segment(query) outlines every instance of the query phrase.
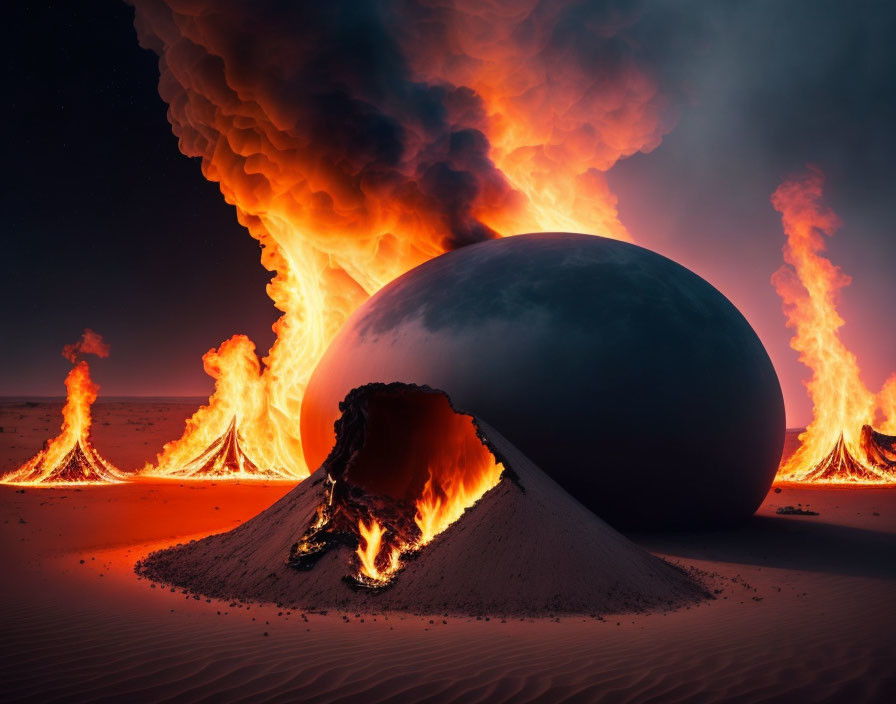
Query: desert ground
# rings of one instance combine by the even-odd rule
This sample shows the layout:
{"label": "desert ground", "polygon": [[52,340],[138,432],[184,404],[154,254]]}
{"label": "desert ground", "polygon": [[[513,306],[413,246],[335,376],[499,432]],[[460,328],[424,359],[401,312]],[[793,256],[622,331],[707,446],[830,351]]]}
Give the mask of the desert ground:
{"label": "desert ground", "polygon": [[[250,701],[649,702],[891,702],[896,692],[896,489],[780,487],[770,493],[754,518],[736,529],[712,532],[629,535],[636,543],[675,564],[702,571],[714,599],[673,611],[509,619],[499,613],[476,617],[388,613],[297,612],[271,605],[208,600],[137,577],[133,563],[152,550],[227,530],[254,516],[293,488],[291,484],[157,481],[77,488],[0,487],[0,649],[0,689],[4,701]],[[98,402],[94,407],[94,446],[122,470],[139,467],[179,433],[197,401],[163,399]],[[0,402],[0,471],[12,470],[59,430],[61,403],[18,400]],[[777,515],[778,507],[799,504],[818,512],[817,516]],[[787,452],[796,447],[796,433],[789,433]]]}

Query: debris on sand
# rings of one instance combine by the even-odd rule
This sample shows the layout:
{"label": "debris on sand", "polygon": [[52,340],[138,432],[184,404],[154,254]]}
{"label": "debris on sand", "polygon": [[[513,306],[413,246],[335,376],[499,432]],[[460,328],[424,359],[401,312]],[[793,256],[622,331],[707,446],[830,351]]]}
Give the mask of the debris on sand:
{"label": "debris on sand", "polygon": [[790,506],[779,507],[776,512],[777,514],[786,515],[793,515],[816,516],[820,513],[807,509],[809,508],[803,509],[800,504],[796,507]]}

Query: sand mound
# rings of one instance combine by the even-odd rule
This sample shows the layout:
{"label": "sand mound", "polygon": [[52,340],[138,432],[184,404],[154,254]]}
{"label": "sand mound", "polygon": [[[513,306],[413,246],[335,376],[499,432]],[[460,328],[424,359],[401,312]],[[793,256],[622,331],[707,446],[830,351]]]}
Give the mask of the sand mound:
{"label": "sand mound", "polygon": [[[453,524],[407,562],[388,587],[374,591],[354,589],[344,578],[352,572],[353,545],[339,545],[323,554],[310,570],[296,570],[286,564],[292,547],[313,521],[328,487],[327,476],[342,476],[366,443],[378,441],[366,429],[367,411],[353,414],[354,422],[338,425],[337,447],[318,471],[264,512],[233,531],[154,553],[137,565],[138,572],[150,578],[219,598],[273,602],[304,609],[396,610],[429,613],[543,614],[548,613],[615,613],[676,606],[706,597],[703,588],[682,571],[645,552],[584,508],[484,421],[473,419],[481,440],[506,469],[499,482]],[[401,385],[370,385],[347,397],[345,419],[376,394],[410,389],[415,393],[439,393]]]}

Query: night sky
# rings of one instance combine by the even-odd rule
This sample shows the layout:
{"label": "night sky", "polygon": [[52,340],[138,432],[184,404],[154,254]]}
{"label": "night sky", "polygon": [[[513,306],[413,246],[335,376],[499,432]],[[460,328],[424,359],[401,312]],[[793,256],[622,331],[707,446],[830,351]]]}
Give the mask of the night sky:
{"label": "night sky", "polygon": [[208,395],[212,383],[202,370],[201,354],[235,333],[245,332],[265,350],[275,338],[269,327],[278,316],[264,290],[271,275],[260,266],[258,244],[237,222],[234,209],[225,203],[216,185],[204,180],[197,162],[180,154],[157,88],[157,56],[137,46],[132,8],[114,0],[88,3],[26,3],[14,5],[8,80],[13,85],[6,109],[12,120],[8,128],[7,185],[2,192],[4,219],[2,370],[0,374],[0,395],[61,395],[68,363],[60,354],[63,344],[76,340],[85,326],[100,332],[111,346],[110,357],[91,364],[103,395]]}
{"label": "night sky", "polygon": [[[202,178],[198,162],[180,154],[157,90],[157,57],[137,45],[132,8],[116,1],[83,3],[17,3],[8,10],[6,179],[3,191],[4,237],[0,395],[61,395],[68,364],[59,351],[87,326],[101,333],[111,346],[111,356],[91,366],[104,395],[205,395],[212,383],[202,370],[201,354],[236,332],[247,333],[263,352],[274,339],[269,327],[277,315],[263,288],[270,276],[259,264],[259,246],[240,225],[215,185]],[[782,381],[791,426],[807,422],[811,412],[800,382],[808,373],[797,361],[770,276],[782,263],[783,232],[768,198],[782,179],[812,161],[827,174],[826,201],[845,223],[828,246],[831,259],[854,278],[843,296],[844,339],[857,355],[867,384],[875,392],[896,365],[896,335],[890,311],[896,298],[893,165],[896,160],[896,49],[896,9],[888,2],[670,2],[647,3],[647,8],[676,8],[643,37],[656,45],[657,71],[680,88],[680,115],[676,126],[655,151],[625,159],[610,171],[609,182],[619,199],[620,218],[638,243],[675,259],[712,282],[744,312],[768,348]]]}

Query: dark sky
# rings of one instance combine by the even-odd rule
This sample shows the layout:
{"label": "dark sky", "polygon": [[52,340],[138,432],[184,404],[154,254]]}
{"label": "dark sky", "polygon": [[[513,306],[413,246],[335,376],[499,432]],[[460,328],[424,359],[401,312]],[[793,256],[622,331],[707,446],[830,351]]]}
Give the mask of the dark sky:
{"label": "dark sky", "polygon": [[223,201],[217,186],[202,178],[198,161],[180,155],[157,90],[157,56],[138,47],[131,8],[115,0],[82,3],[15,3],[10,8],[7,68],[6,184],[3,192],[2,318],[0,395],[61,395],[68,362],[59,354],[64,343],[74,341],[85,326],[100,332],[111,346],[111,356],[91,365],[104,395],[208,395],[212,384],[202,370],[201,355],[234,333],[245,332],[265,351],[274,338],[269,326],[278,317],[264,291],[270,275],[259,265],[259,246],[236,221],[234,209]]}
{"label": "dark sky", "polygon": [[[105,395],[188,395],[208,393],[212,384],[202,371],[200,355],[234,333],[244,332],[266,351],[276,313],[263,289],[270,275],[261,268],[257,243],[237,224],[234,211],[201,175],[198,162],[180,155],[157,91],[156,56],[138,47],[132,23],[133,9],[115,0],[82,3],[15,3],[7,13],[7,95],[2,282],[3,335],[0,339],[0,395],[59,395],[68,365],[59,352],[88,326],[105,335],[112,355],[92,366]],[[768,347],[784,386],[790,424],[805,423],[810,409],[800,385],[806,374],[790,348],[780,302],[768,279],[781,262],[782,231],[768,198],[783,178],[812,161],[828,175],[827,200],[845,223],[830,244],[830,257],[855,279],[843,296],[844,338],[857,354],[867,383],[875,391],[896,365],[896,333],[889,311],[896,300],[896,234],[892,225],[896,198],[896,93],[892,84],[896,71],[896,10],[891,3],[808,0],[737,2],[666,2],[645,5],[665,9],[643,41],[657,44],[657,72],[675,83],[684,97],[677,126],[656,150],[621,161],[610,173],[610,184],[619,197],[621,219],[638,243],[670,256],[708,279],[742,309]]]}

